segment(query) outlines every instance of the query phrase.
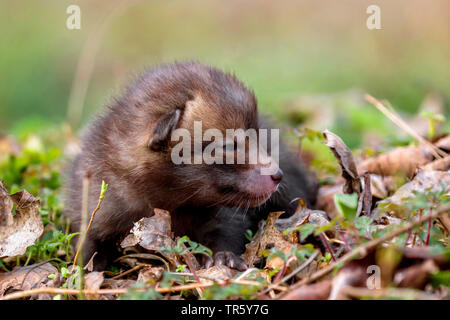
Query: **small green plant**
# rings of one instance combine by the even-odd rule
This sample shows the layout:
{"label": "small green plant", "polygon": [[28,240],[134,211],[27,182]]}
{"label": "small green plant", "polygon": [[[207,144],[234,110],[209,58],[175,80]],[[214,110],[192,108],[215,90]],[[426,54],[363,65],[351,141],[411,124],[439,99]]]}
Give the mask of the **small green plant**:
{"label": "small green plant", "polygon": [[190,240],[188,236],[184,236],[180,238],[177,241],[176,245],[173,247],[164,247],[160,249],[161,252],[172,253],[182,256],[189,253],[192,254],[202,254],[208,256],[212,256],[212,251],[208,248],[191,240]]}
{"label": "small green plant", "polygon": [[337,209],[340,214],[346,219],[350,221],[353,221],[356,217],[358,201],[358,197],[356,193],[350,194],[340,194],[336,193],[334,196],[334,202]]}
{"label": "small green plant", "polygon": [[58,257],[65,256],[65,262],[70,262],[71,256],[71,248],[70,244],[73,237],[79,234],[79,233],[64,234],[63,232],[59,231],[47,232],[39,241],[38,241],[33,245],[27,248],[26,253],[27,261],[26,259],[25,265],[28,265],[31,261],[36,262],[52,259],[62,260]]}
{"label": "small green plant", "polygon": [[177,272],[181,273],[186,272],[187,265],[183,264],[184,265],[178,265],[175,271],[176,272]]}
{"label": "small green plant", "polygon": [[3,260],[0,259],[0,268],[4,270],[5,272],[9,272],[10,270],[8,269],[3,261]]}
{"label": "small green plant", "polygon": [[194,277],[197,282],[201,282],[197,275],[194,267],[191,262],[191,255],[196,254],[201,254],[211,258],[213,252],[208,248],[191,240],[187,236],[183,236],[177,240],[176,246],[161,248],[159,251],[169,253],[174,253],[178,255],[183,257],[189,269],[193,274]]}
{"label": "small green plant", "polygon": [[247,229],[245,233],[245,236],[248,241],[252,241],[252,240],[254,236],[254,234],[252,230],[248,229]]}
{"label": "small green plant", "polygon": [[295,231],[298,231],[300,235],[300,240],[301,242],[305,241],[307,237],[311,235],[316,230],[317,226],[316,224],[310,223],[306,223],[299,226],[291,228],[289,228],[282,232],[285,234],[288,234]]}
{"label": "small green plant", "polygon": [[66,279],[66,280],[62,286],[62,288],[73,288],[82,289],[83,274],[83,270],[80,266],[76,265],[75,267],[74,265],[74,269],[73,273],[70,266],[70,269],[66,267],[62,267],[60,270],[61,275]]}
{"label": "small green plant", "polygon": [[424,111],[420,113],[420,116],[426,119],[428,119],[429,123],[429,128],[428,135],[430,140],[434,139],[435,133],[436,123],[441,123],[445,121],[445,116],[441,114],[439,114],[429,111]]}

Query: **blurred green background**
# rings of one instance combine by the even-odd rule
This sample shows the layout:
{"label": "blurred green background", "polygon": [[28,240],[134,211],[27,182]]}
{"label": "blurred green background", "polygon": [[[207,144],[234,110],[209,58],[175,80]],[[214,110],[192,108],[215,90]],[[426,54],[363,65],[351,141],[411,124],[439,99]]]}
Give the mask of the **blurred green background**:
{"label": "blurred green background", "polygon": [[[79,129],[95,113],[127,84],[131,77],[144,67],[164,62],[195,59],[234,73],[255,90],[261,109],[284,120],[291,107],[313,109],[319,104],[323,113],[315,123],[316,128],[330,126],[352,146],[361,144],[360,130],[390,130],[385,118],[375,109],[359,98],[366,92],[378,98],[386,99],[398,110],[414,114],[428,93],[435,92],[442,98],[444,111],[448,118],[450,98],[450,0],[416,1],[373,1],[355,0],[333,1],[234,1],[191,0],[157,1],[12,1],[0,0],[0,134],[17,134],[26,130],[38,130],[60,124],[68,118],[68,104],[73,103],[69,119]],[[368,30],[366,26],[366,8],[372,4],[380,5],[382,30]],[[81,7],[81,30],[66,29],[67,8],[72,3]],[[73,114],[82,114],[80,123]],[[333,122],[327,121],[327,117],[333,117]]]}

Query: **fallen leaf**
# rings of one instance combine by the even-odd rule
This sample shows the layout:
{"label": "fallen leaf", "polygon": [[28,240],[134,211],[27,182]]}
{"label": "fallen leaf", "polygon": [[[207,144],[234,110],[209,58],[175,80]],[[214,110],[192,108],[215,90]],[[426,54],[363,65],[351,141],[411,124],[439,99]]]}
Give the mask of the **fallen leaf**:
{"label": "fallen leaf", "polygon": [[[317,271],[319,267],[319,263],[318,262],[322,256],[322,254],[319,254],[316,259],[311,262],[308,266],[299,272],[295,275],[295,279],[300,280],[301,280],[308,277],[312,274]],[[290,267],[293,269],[302,264],[303,262],[298,261],[298,265],[294,265]]]}
{"label": "fallen leaf", "polygon": [[[103,282],[104,281],[103,272],[91,272],[84,276],[84,283],[85,289],[92,290],[96,290],[100,289]],[[97,294],[87,294],[86,297],[87,300],[97,300],[101,297]]]}
{"label": "fallen leaf", "polygon": [[306,207],[306,202],[302,199],[297,199],[298,203],[296,210],[294,214],[288,218],[280,219],[282,218],[277,219],[274,224],[277,229],[282,232],[290,228],[294,228],[298,226],[307,222],[315,224],[319,226],[325,225],[329,223],[326,212],[319,210],[312,210]]}
{"label": "fallen leaf", "polygon": [[436,170],[439,171],[446,171],[450,169],[450,155],[447,156],[441,159],[438,159],[425,165],[421,167],[423,169],[421,170],[430,171]]}
{"label": "fallen leaf", "polygon": [[[120,279],[116,280],[116,279],[105,278],[101,286],[102,289],[118,289],[129,288],[136,284],[136,280],[124,279]],[[102,294],[100,299],[107,300],[113,300],[117,299],[120,295],[121,294]]]}
{"label": "fallen leaf", "polygon": [[[39,209],[39,200],[26,191],[21,191],[11,195],[7,192],[2,183],[0,181],[0,258],[7,257],[12,257],[24,254],[27,248],[35,243],[35,242],[42,234],[44,229]],[[12,209],[15,204],[17,208],[17,213],[13,216]]]}
{"label": "fallen leaf", "polygon": [[107,278],[103,280],[102,288],[113,289],[129,288],[135,284],[136,284],[136,281],[135,280],[125,279],[113,279]]}
{"label": "fallen leaf", "polygon": [[218,265],[220,266],[214,266],[207,269],[198,270],[196,274],[200,277],[206,277],[211,278],[211,280],[209,279],[204,278],[200,278],[200,281],[206,283],[207,283],[213,280],[212,279],[217,280],[226,280],[230,279],[238,273],[238,271],[236,270],[223,265]]}
{"label": "fallen leaf", "polygon": [[88,263],[85,265],[84,270],[89,271],[87,272],[92,272],[94,268],[94,265],[93,260],[94,262],[94,257],[98,254],[97,250],[91,257]]}
{"label": "fallen leaf", "polygon": [[433,260],[429,259],[420,264],[416,265],[403,269],[398,270],[395,275],[393,281],[398,287],[409,288],[423,289],[429,278],[430,274],[435,273],[439,271],[439,269]]}
{"label": "fallen leaf", "polygon": [[287,248],[291,249],[291,243],[286,240],[283,235],[275,226],[275,222],[278,218],[283,212],[273,212],[269,214],[269,215],[265,224],[264,223],[260,223],[258,231],[251,242],[246,245],[246,249],[242,257],[249,267],[253,267],[254,263],[262,257],[258,254],[261,250],[265,250],[269,247],[282,250]]}
{"label": "fallen leaf", "polygon": [[408,146],[406,147],[398,147],[376,157],[367,159],[358,164],[358,168],[360,173],[367,171],[370,173],[386,176],[396,175],[402,173],[408,176],[413,175],[419,167],[424,165],[433,160],[433,155],[425,149],[423,148],[412,146]]}
{"label": "fallen leaf", "polygon": [[392,177],[386,176],[382,176],[374,174],[370,174],[370,188],[373,196],[379,199],[383,199],[387,197],[390,193],[394,191],[396,187],[395,183]]}
{"label": "fallen leaf", "polygon": [[58,269],[48,262],[43,264],[37,264],[24,267],[15,267],[12,271],[4,273],[0,273],[0,296],[3,296],[7,291],[14,290],[28,290],[34,288],[38,288],[43,286],[52,279],[47,277],[52,274],[56,276],[58,273]]}
{"label": "fallen leaf", "polygon": [[402,254],[405,259],[414,260],[412,261],[421,260],[433,260],[437,265],[445,267],[446,264],[448,264],[450,259],[443,253],[437,253],[433,252],[432,248],[428,247],[424,247],[405,247],[401,248]]}
{"label": "fallen leaf", "polygon": [[325,140],[325,145],[328,146],[335,156],[339,163],[342,169],[342,176],[344,177],[345,181],[343,189],[343,192],[348,194],[355,193],[359,196],[362,190],[361,182],[353,155],[351,151],[345,144],[342,139],[335,134],[327,130],[326,129],[323,133]]}
{"label": "fallen leaf", "polygon": [[171,230],[171,217],[168,211],[155,208],[153,216],[143,218],[136,222],[130,232],[131,234],[126,237],[121,243],[121,247],[125,248],[131,246],[138,244],[145,249],[159,252],[164,256],[174,262],[175,257],[173,253],[160,252],[161,248],[172,247],[176,244],[173,239],[173,234]]}
{"label": "fallen leaf", "polygon": [[450,135],[446,135],[434,143],[435,145],[435,146],[448,152],[450,152]]}
{"label": "fallen leaf", "polygon": [[143,268],[139,271],[137,282],[143,282],[147,284],[155,283],[156,282],[162,279],[162,277],[164,273],[165,268],[160,266],[155,267],[149,266],[147,266]]}
{"label": "fallen leaf", "polygon": [[357,286],[361,286],[365,285],[368,277],[366,270],[367,266],[364,264],[364,260],[360,261],[357,261],[353,263],[349,263],[340,270],[337,275],[333,277],[332,282],[332,287],[328,300],[340,300],[345,298],[343,291],[348,287]]}

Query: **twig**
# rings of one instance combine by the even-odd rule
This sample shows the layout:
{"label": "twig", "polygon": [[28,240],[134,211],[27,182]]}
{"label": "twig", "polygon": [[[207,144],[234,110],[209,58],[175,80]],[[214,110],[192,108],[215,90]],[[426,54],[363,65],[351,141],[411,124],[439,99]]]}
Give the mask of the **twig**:
{"label": "twig", "polygon": [[192,273],[194,278],[197,281],[195,282],[200,282],[200,280],[194,267],[192,263],[191,258],[196,258],[188,252],[187,253],[183,255],[183,257],[188,266],[188,267]]}
{"label": "twig", "polygon": [[351,251],[352,250],[347,240],[347,235],[349,231],[347,230],[344,234],[340,235],[339,236],[343,242],[347,251]]}
{"label": "twig", "polygon": [[[112,294],[125,294],[128,290],[127,288],[109,289],[90,290],[88,289],[80,290],[76,289],[54,288],[43,287],[45,288],[41,288],[28,290],[17,292],[1,297],[0,300],[11,300],[18,299],[40,294],[47,293],[52,294],[56,294],[77,295],[81,293],[85,295]],[[172,287],[164,288],[155,288],[156,292],[163,293],[177,292],[185,290],[189,290],[198,288],[203,287],[203,288],[212,286],[215,283],[193,283],[195,284],[184,285]],[[139,291],[145,291],[146,287],[141,289],[133,289]]]}
{"label": "twig", "polygon": [[142,268],[146,266],[151,266],[148,264],[139,264],[134,267],[119,274],[111,278],[115,280],[121,278],[126,275],[131,273]]}
{"label": "twig", "polygon": [[431,216],[432,212],[432,208],[430,208],[429,213],[429,218],[428,222],[427,235],[426,239],[425,246],[428,246],[429,244],[431,232],[432,221]]}
{"label": "twig", "polygon": [[[81,236],[77,250],[74,260],[73,264],[72,273],[75,268],[81,250],[83,246],[88,232],[91,226],[96,213],[98,211],[103,200],[108,186],[103,180],[102,183],[101,191],[97,205],[91,215],[90,220],[86,229],[82,236]],[[88,202],[87,199],[86,202]]]}
{"label": "twig", "polygon": [[[42,288],[32,289],[13,293],[2,297],[0,297],[0,300],[11,300],[29,297],[35,295],[48,293],[49,294],[54,294],[77,295],[81,293],[84,295],[116,294],[123,294],[130,290],[126,288],[110,289],[102,289],[94,290],[86,289],[82,290],[74,289],[57,288],[49,287],[44,287]],[[155,288],[153,289],[160,293],[168,293],[201,288],[205,288],[213,286],[216,282],[206,282],[202,283],[196,283],[165,288]],[[255,281],[249,281],[243,280],[239,281],[235,280],[226,280],[222,283],[230,282],[245,285],[260,285],[260,283]],[[271,285],[271,288],[282,291],[287,289],[282,287]],[[138,288],[134,291],[144,291],[150,288]]]}
{"label": "twig", "polygon": [[388,109],[378,100],[372,96],[366,93],[365,97],[366,101],[372,104],[394,123],[403,130],[409,134],[418,141],[426,146],[430,148],[432,154],[438,159],[447,156],[447,153],[438,148],[418,134],[393,111]]}
{"label": "twig", "polygon": [[281,279],[281,277],[285,274],[287,267],[287,262],[285,261],[283,261],[283,265],[281,269],[277,274],[273,282],[274,284],[278,284]]}
{"label": "twig", "polygon": [[163,262],[168,272],[170,270],[170,266],[168,262],[166,260],[159,256],[154,254],[146,253],[133,253],[131,254],[127,254],[120,257],[114,260],[113,263],[118,262],[119,262],[122,260],[129,258],[134,258],[152,260],[157,260]]}
{"label": "twig", "polygon": [[[417,236],[418,232],[414,232],[413,242],[412,243],[412,247],[415,247],[416,241]],[[423,218],[422,217],[423,211],[425,209],[421,208],[419,210],[419,219]]]}
{"label": "twig", "polygon": [[327,250],[330,254],[333,261],[336,262],[336,258],[334,254],[333,250],[330,245],[328,241],[323,232],[319,235],[323,244],[326,248]]}
{"label": "twig", "polygon": [[407,237],[404,244],[404,248],[406,248],[408,244],[411,234],[411,231],[408,231]]}
{"label": "twig", "polygon": [[285,282],[294,276],[298,273],[305,269],[317,256],[319,254],[319,250],[315,250],[311,256],[302,264],[291,272],[291,273],[287,275],[282,279],[281,279],[280,283],[284,283]]}
{"label": "twig", "polygon": [[[279,281],[278,285],[284,283],[297,274],[303,270],[307,267],[312,263],[319,253],[319,250],[316,249],[310,257],[302,264],[295,269],[294,270]],[[272,288],[267,288],[264,292],[264,294],[268,293],[271,289]]]}
{"label": "twig", "polygon": [[[357,257],[362,258],[366,256],[369,251],[384,242],[390,240],[399,235],[412,229],[417,226],[421,225],[429,219],[434,219],[445,213],[450,212],[450,204],[448,204],[428,216],[422,217],[419,220],[410,222],[404,226],[394,230],[390,233],[386,235],[376,239],[374,239],[362,245],[350,252],[341,257],[338,261],[331,263],[327,266],[319,270],[313,274],[309,277],[302,280],[298,282],[289,288],[289,292],[311,282],[315,281],[321,278],[331,272],[337,267]],[[285,293],[281,293],[278,298],[281,298]]]}
{"label": "twig", "polygon": [[[179,276],[185,276],[194,277],[193,273],[189,272],[166,272],[169,274]],[[206,279],[207,280],[216,281],[217,279],[213,277],[205,276],[201,275],[197,275],[198,278]],[[195,278],[194,279],[195,281]]]}

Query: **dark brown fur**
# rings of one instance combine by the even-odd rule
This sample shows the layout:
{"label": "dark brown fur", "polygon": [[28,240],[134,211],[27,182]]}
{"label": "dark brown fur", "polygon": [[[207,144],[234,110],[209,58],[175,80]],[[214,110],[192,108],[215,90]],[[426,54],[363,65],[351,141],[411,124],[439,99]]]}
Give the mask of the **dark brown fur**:
{"label": "dark brown fur", "polygon": [[[280,151],[280,167],[284,171],[283,188],[271,196],[269,200],[260,207],[248,208],[250,196],[246,173],[254,169],[249,165],[174,165],[170,158],[170,150],[174,143],[169,140],[173,129],[181,127],[192,131],[193,120],[202,120],[203,129],[216,128],[223,130],[230,128],[259,128],[260,124],[255,97],[244,85],[233,76],[195,62],[164,65],[147,71],[107,108],[106,112],[91,123],[83,137],[82,151],[74,160],[67,175],[65,186],[65,212],[72,221],[72,231],[79,231],[82,200],[82,180],[85,175],[90,174],[89,213],[95,208],[102,180],[109,184],[105,199],[96,215],[84,249],[84,259],[89,259],[94,252],[98,252],[95,261],[96,269],[102,269],[115,239],[127,233],[136,221],[153,213],[152,208],[166,209],[171,212],[174,232],[178,235],[186,235],[208,246],[215,252],[241,253],[244,248],[246,229],[256,227],[257,222],[271,211],[280,210],[292,213],[296,205],[289,202],[296,197],[302,197],[310,203],[314,200],[316,189],[299,160],[282,147]],[[236,267],[237,262],[224,257],[222,253],[216,260]],[[235,197],[226,201],[233,192]]]}

